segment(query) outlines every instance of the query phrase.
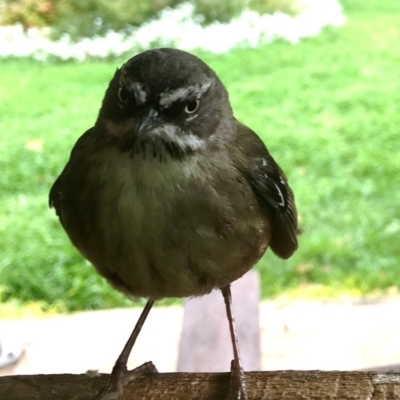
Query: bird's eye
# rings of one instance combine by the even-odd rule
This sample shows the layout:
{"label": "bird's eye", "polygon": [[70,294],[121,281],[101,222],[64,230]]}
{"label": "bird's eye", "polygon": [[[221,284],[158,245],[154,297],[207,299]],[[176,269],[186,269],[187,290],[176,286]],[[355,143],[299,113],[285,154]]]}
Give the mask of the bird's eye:
{"label": "bird's eye", "polygon": [[184,110],[186,114],[192,114],[197,111],[198,107],[199,109],[200,101],[198,100],[194,100],[192,101],[191,101],[186,105]]}
{"label": "bird's eye", "polygon": [[123,87],[120,87],[118,91],[118,97],[121,103],[126,104],[128,102],[129,98],[129,94],[128,90]]}

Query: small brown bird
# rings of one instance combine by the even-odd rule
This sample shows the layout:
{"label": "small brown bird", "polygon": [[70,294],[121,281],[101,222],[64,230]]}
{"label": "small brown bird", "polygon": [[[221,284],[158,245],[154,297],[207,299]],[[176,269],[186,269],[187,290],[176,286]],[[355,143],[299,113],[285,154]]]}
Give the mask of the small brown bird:
{"label": "small brown bird", "polygon": [[121,392],[125,383],[143,373],[157,371],[151,362],[128,372],[126,365],[132,347],[155,300],[167,297],[201,296],[217,288],[221,289],[226,305],[234,356],[231,367],[231,385],[227,399],[246,399],[245,377],[241,365],[231,305],[230,284],[254,266],[269,246],[281,258],[289,258],[297,248],[297,215],[292,191],[284,174],[255,133],[234,118],[226,89],[213,71],[197,57],[179,50],[164,48],[144,52],[132,58],[117,70],[108,87],[95,125],[81,136],[72,150],[70,159],[50,191],[50,206],[54,207],[64,228],[75,246],[115,288],[130,296],[146,297],[148,301],[126,345],[113,368],[109,383],[100,396],[102,400],[114,398]]}

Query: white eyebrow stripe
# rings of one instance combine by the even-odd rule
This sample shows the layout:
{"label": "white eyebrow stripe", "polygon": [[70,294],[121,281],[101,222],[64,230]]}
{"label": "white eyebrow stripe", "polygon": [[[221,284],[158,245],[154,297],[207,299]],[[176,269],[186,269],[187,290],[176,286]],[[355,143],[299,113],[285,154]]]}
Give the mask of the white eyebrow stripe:
{"label": "white eyebrow stripe", "polygon": [[136,103],[139,105],[145,104],[147,99],[147,93],[144,88],[142,84],[137,82],[135,82],[131,85],[134,95],[135,95]]}
{"label": "white eyebrow stripe", "polygon": [[159,103],[161,107],[166,108],[178,100],[184,100],[189,97],[193,96],[199,99],[203,93],[208,90],[212,83],[212,79],[205,79],[201,85],[191,85],[186,87],[180,88],[173,90],[167,90],[161,93]]}
{"label": "white eyebrow stripe", "polygon": [[131,82],[127,77],[127,73],[125,68],[123,66],[119,82],[120,87],[124,87],[130,92],[134,94],[136,102],[138,105],[142,105],[146,103],[148,94],[145,87],[142,83],[138,82]]}
{"label": "white eyebrow stripe", "polygon": [[161,93],[159,103],[161,107],[168,107],[173,103],[178,100],[181,100],[186,98],[190,95],[196,94],[195,88],[192,86],[188,86],[190,87],[183,88],[179,88],[175,90]]}

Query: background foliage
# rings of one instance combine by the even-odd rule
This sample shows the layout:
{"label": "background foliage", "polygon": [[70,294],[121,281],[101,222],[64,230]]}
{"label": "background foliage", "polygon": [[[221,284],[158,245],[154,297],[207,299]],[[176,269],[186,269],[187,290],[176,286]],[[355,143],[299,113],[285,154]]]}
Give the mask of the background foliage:
{"label": "background foliage", "polygon": [[[302,287],[317,287],[323,295],[348,292],[360,295],[380,294],[400,286],[400,190],[400,82],[398,45],[400,41],[400,3],[396,0],[347,0],[344,4],[349,21],[341,30],[328,29],[318,38],[306,40],[297,45],[275,43],[259,49],[238,49],[223,55],[198,53],[219,75],[228,88],[237,118],[259,133],[287,174],[295,193],[304,231],[298,252],[288,261],[281,261],[268,252],[257,266],[262,276],[262,296],[273,296]],[[108,286],[70,244],[53,211],[47,208],[47,197],[50,187],[66,162],[74,142],[94,122],[104,92],[118,62],[42,64],[28,60],[2,60],[0,79],[0,202],[0,296],[4,301],[22,305],[34,301],[46,309],[71,310],[127,305],[129,301]]]}
{"label": "background foliage", "polygon": [[[89,37],[107,32],[107,30],[120,31],[125,31],[134,26],[138,26],[151,18],[155,18],[162,9],[169,7],[174,7],[189,0],[143,0],[139,1],[125,0],[52,0],[3,0],[3,8],[0,18],[0,25],[20,23],[26,28],[40,26],[52,26],[56,37],[66,32],[74,38]],[[225,1],[203,0],[192,0],[196,14],[204,24],[211,23],[215,21],[226,22],[239,14],[245,6],[263,13],[271,13],[275,11],[281,11],[292,14],[297,12],[299,8],[297,0],[235,0]]]}

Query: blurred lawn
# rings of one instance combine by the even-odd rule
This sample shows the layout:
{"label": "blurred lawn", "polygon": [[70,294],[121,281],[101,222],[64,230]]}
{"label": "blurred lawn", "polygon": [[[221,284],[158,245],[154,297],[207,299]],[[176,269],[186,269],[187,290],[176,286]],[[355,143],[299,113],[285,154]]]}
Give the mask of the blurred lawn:
{"label": "blurred lawn", "polygon": [[[251,127],[263,137],[271,152],[284,169],[295,192],[303,230],[298,251],[289,261],[280,261],[269,252],[257,265],[262,274],[262,296],[273,296],[293,290],[300,285],[315,285],[322,288],[318,294],[329,295],[346,292],[365,295],[380,293],[394,286],[400,286],[400,57],[400,3],[396,0],[344,0],[348,24],[339,30],[328,29],[319,37],[295,45],[276,43],[257,50],[240,49],[225,55],[198,54],[217,71],[228,88],[237,118]],[[47,206],[47,195],[52,183],[64,165],[74,142],[95,120],[103,94],[118,62],[101,62],[81,64],[41,64],[26,60],[0,60],[0,71],[0,233],[0,300],[18,305],[34,302],[46,308],[74,310],[128,305],[132,303],[107,285],[69,243],[54,214]]]}

